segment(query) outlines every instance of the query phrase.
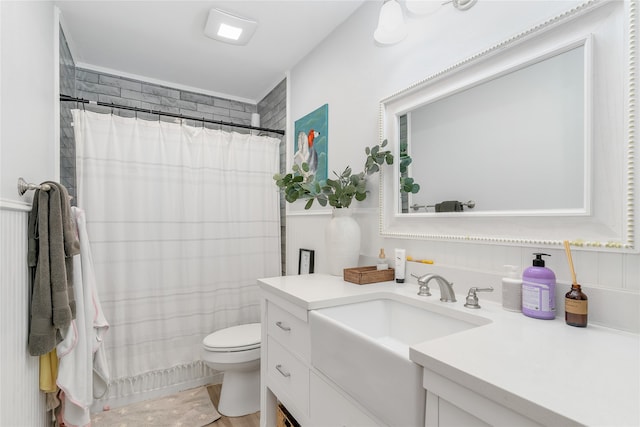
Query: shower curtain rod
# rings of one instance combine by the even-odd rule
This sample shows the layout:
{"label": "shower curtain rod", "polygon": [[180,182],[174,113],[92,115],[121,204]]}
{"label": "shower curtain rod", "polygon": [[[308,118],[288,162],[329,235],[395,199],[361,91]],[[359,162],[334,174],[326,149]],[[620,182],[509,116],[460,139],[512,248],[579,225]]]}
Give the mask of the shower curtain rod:
{"label": "shower curtain rod", "polygon": [[198,122],[209,123],[239,128],[275,133],[280,135],[284,135],[285,131],[281,130],[266,128],[234,123],[195,117],[161,111],[121,105],[97,101],[91,101],[86,99],[73,97],[62,94],[60,96],[60,101],[68,102],[72,102],[109,107],[113,109],[121,109],[157,115],[189,120],[193,120]]}

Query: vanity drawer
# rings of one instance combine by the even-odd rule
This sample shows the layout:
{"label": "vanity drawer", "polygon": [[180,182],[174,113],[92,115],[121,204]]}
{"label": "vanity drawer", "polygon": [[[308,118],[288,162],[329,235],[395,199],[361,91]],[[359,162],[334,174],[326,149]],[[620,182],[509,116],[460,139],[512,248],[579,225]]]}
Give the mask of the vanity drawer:
{"label": "vanity drawer", "polygon": [[[273,383],[277,388],[285,393],[293,401],[284,404],[291,404],[303,411],[305,415],[309,413],[309,368],[277,342],[270,336],[267,343],[268,349],[267,362],[267,373],[270,383]],[[281,394],[280,399],[285,400]]]}
{"label": "vanity drawer", "polygon": [[309,324],[296,317],[273,303],[269,302],[267,307],[268,331],[269,336],[272,337],[291,352],[297,355],[307,363],[310,359],[310,343]]}

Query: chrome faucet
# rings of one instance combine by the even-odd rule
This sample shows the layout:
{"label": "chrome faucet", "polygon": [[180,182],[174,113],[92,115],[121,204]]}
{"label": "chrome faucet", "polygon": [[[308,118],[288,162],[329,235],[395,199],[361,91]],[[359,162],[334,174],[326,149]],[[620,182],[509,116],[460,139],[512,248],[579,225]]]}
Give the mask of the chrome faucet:
{"label": "chrome faucet", "polygon": [[425,296],[429,296],[431,295],[428,284],[432,279],[436,280],[439,286],[441,296],[440,301],[447,302],[456,302],[455,295],[452,287],[453,283],[449,282],[443,277],[436,274],[431,273],[423,276],[412,276],[417,278],[420,289],[417,295]]}

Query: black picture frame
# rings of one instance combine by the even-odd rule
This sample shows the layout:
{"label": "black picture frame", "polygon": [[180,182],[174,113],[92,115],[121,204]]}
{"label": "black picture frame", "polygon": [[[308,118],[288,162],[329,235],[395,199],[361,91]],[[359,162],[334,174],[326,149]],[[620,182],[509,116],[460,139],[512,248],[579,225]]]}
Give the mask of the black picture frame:
{"label": "black picture frame", "polygon": [[315,254],[314,250],[306,249],[299,249],[299,255],[298,274],[310,274],[314,273],[314,262]]}

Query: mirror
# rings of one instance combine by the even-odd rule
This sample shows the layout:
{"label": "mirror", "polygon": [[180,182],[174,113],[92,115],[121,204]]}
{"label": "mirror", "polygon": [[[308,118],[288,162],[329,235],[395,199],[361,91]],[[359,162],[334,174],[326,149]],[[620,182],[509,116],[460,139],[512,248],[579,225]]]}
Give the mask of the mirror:
{"label": "mirror", "polygon": [[490,211],[524,214],[545,211],[586,213],[588,188],[585,172],[588,168],[588,136],[585,131],[585,99],[589,99],[586,74],[591,70],[585,62],[585,44],[555,53],[531,64],[525,64],[460,91],[417,107],[399,117],[408,124],[400,129],[399,139],[406,139],[413,161],[412,176],[421,186],[420,193],[408,195],[409,210],[406,206],[402,213],[435,212],[437,203],[448,200],[473,201],[473,212]]}
{"label": "mirror", "polygon": [[[634,185],[634,137],[633,128],[634,94],[627,89],[636,83],[628,58],[634,58],[634,17],[625,2],[585,3],[427,78],[381,102],[381,139],[387,139],[397,155],[401,143],[406,143],[413,160],[410,173],[422,187],[417,195],[401,195],[395,183],[399,170],[381,176],[380,233],[384,236],[506,244],[561,245],[565,238],[578,247],[635,252],[634,201],[637,190]],[[464,204],[454,211],[436,211],[436,206],[445,201],[458,201]]]}

